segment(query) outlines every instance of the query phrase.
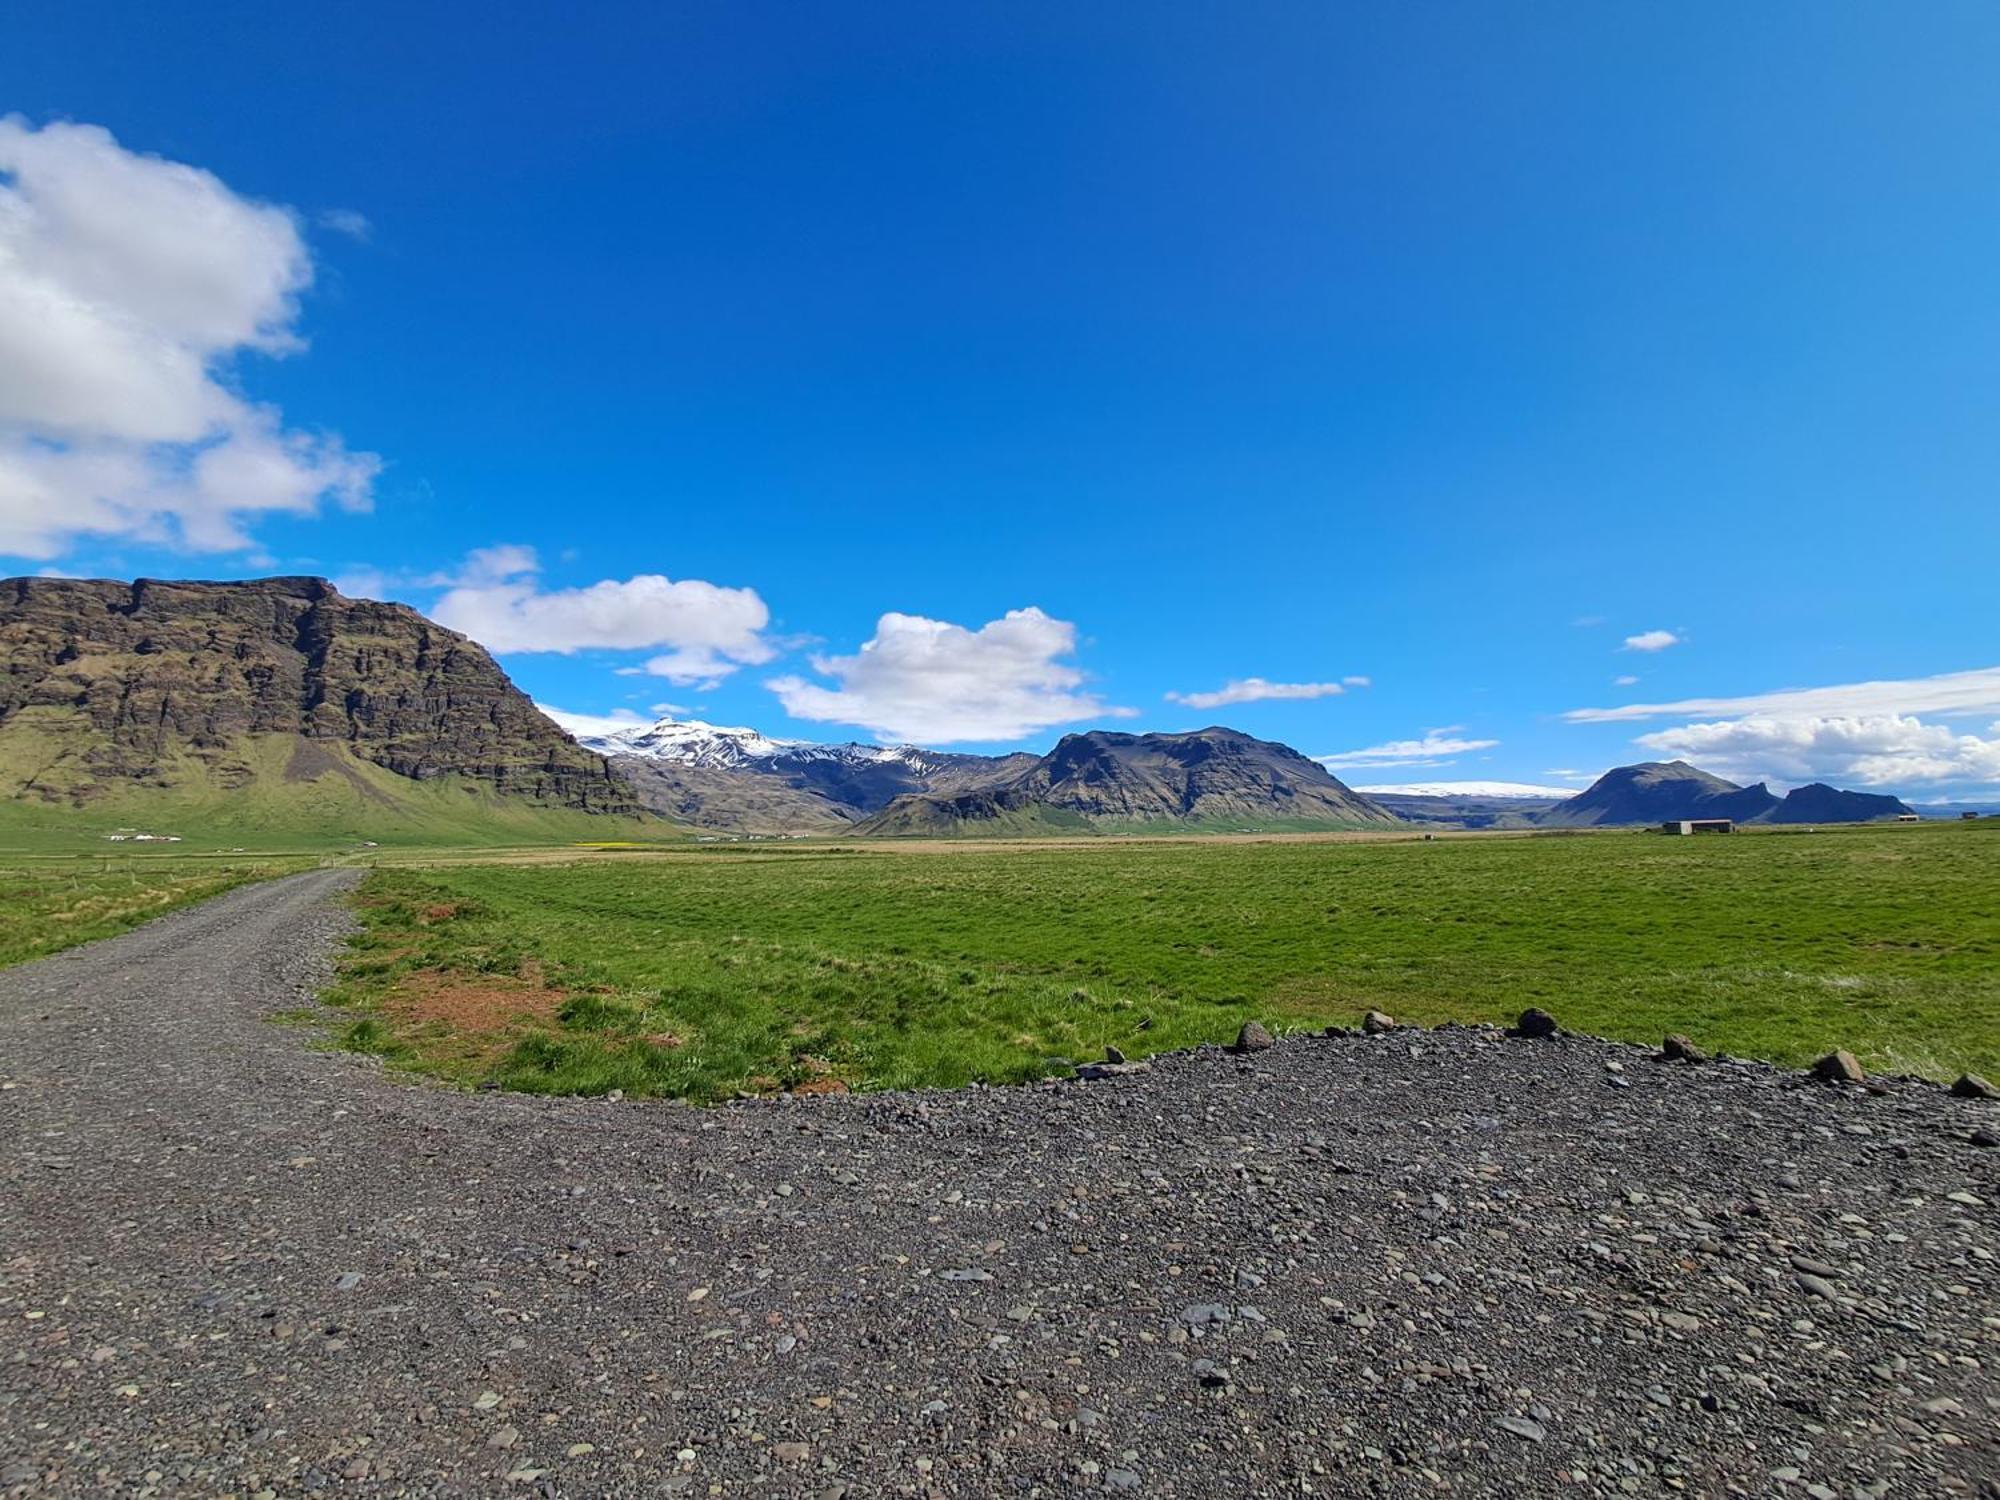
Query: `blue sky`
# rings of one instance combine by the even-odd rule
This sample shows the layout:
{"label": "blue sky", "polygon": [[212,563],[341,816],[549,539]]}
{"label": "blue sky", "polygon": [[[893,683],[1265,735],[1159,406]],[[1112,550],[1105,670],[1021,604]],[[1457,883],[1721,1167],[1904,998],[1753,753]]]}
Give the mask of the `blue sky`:
{"label": "blue sky", "polygon": [[1931,799],[2000,786],[2000,420],[2000,13],[1985,4],[860,7],[595,5],[561,17],[495,6],[166,7],[65,2],[13,7],[0,60],[0,569],[216,577],[312,571],[415,604],[486,641],[538,701],[599,717],[676,710],[796,736],[1042,746],[1073,727],[1176,728],[1220,721],[1324,755],[1356,784],[1495,778],[1550,785],[1627,760],[1682,754],[1729,774],[1877,786]]}

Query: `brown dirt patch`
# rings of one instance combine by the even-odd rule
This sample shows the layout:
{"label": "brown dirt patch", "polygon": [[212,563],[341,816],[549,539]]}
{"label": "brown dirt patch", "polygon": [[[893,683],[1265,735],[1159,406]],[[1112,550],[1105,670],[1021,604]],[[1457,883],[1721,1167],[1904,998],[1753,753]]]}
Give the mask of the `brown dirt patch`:
{"label": "brown dirt patch", "polygon": [[822,1095],[845,1094],[850,1092],[850,1086],[841,1078],[821,1076],[808,1079],[793,1086],[789,1092],[800,1095]]}
{"label": "brown dirt patch", "polygon": [[384,1002],[384,1008],[397,1017],[416,1024],[436,1025],[460,1036],[488,1038],[520,1030],[554,1026],[565,993],[542,984],[488,975],[474,976],[431,970],[410,974]]}
{"label": "brown dirt patch", "polygon": [[458,903],[447,902],[427,905],[418,912],[419,921],[426,925],[449,920],[457,916],[462,908]]}

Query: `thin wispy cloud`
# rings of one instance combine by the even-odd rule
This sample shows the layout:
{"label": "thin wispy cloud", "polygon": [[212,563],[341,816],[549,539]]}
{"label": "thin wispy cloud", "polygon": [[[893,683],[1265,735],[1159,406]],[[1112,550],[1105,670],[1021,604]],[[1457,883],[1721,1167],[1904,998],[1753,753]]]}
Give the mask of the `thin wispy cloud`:
{"label": "thin wispy cloud", "polygon": [[1842,716],[1898,714],[1970,715],[2000,711],[2000,666],[1913,679],[1881,680],[1814,688],[1799,688],[1730,697],[1694,698],[1665,702],[1569,710],[1562,717],[1569,722],[1616,722],[1678,717],[1766,714]]}
{"label": "thin wispy cloud", "polygon": [[1499,740],[1462,737],[1462,726],[1448,726],[1427,731],[1420,739],[1393,741],[1375,746],[1311,757],[1331,770],[1383,768],[1401,766],[1437,766],[1451,764],[1456,756],[1496,748]]}
{"label": "thin wispy cloud", "polygon": [[1363,688],[1373,685],[1366,676],[1349,676],[1337,681],[1302,683],[1273,682],[1259,677],[1231,680],[1220,689],[1185,693],[1171,690],[1164,695],[1167,701],[1198,709],[1208,709],[1264,701],[1286,701],[1313,700],[1342,695],[1351,688]]}
{"label": "thin wispy cloud", "polygon": [[363,213],[352,209],[337,208],[323,211],[316,216],[316,222],[322,227],[356,241],[365,243],[372,238],[373,225]]}
{"label": "thin wispy cloud", "polygon": [[1681,643],[1681,637],[1673,631],[1662,629],[1654,629],[1626,637],[1623,643],[1623,649],[1643,653],[1652,653],[1667,649]]}

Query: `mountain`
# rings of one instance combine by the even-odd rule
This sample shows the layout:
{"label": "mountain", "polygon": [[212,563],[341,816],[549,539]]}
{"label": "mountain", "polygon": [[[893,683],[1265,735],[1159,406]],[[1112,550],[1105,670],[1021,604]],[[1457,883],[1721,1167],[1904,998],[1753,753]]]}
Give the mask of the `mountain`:
{"label": "mountain", "polygon": [[1891,819],[1910,813],[1912,809],[1895,796],[1839,790],[1820,782],[1793,788],[1778,806],[1759,821],[1778,824],[1851,823]]}
{"label": "mountain", "polygon": [[1762,783],[1745,788],[1680,761],[1614,768],[1583,792],[1537,816],[1536,823],[1547,828],[1656,823],[1688,819],[1729,818],[1739,823],[1801,824],[1862,822],[1899,816],[1911,810],[1893,796],[1839,790],[1820,783],[1797,787],[1780,800]]}
{"label": "mountain", "polygon": [[580,745],[606,756],[650,809],[706,829],[759,834],[837,832],[911,793],[956,791],[1002,779],[1036,762],[1027,754],[996,757],[939,752],[906,745],[825,744],[773,738],[753,729],[668,718],[647,725],[579,737]]}
{"label": "mountain", "polygon": [[238,582],[111,581],[28,578],[0,580],[0,796],[20,809],[55,808],[122,816],[179,810],[243,828],[301,816],[317,827],[470,824],[529,813],[635,815],[639,804],[602,758],[577,745],[527,699],[480,646],[401,605],[349,599],[321,578],[278,577]]}
{"label": "mountain", "polygon": [[864,834],[954,836],[1043,832],[1126,831],[1182,827],[1208,830],[1396,826],[1402,821],[1375,802],[1350,790],[1319,764],[1289,747],[1213,726],[1193,733],[1133,735],[1100,731],[1066,736],[1053,750],[1012,775],[952,792],[920,793],[900,798],[855,829]]}
{"label": "mountain", "polygon": [[1652,823],[1688,819],[1729,818],[1739,822],[1751,821],[1776,807],[1779,801],[1762,783],[1746,789],[1681,761],[1615,767],[1582,792],[1542,814],[1537,821],[1544,827],[1575,827]]}

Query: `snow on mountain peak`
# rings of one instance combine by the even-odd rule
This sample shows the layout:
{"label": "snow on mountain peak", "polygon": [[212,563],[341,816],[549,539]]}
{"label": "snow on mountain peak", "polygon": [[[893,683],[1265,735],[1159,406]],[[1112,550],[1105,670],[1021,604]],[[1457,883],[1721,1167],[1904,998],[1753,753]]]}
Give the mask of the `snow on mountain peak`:
{"label": "snow on mountain peak", "polygon": [[750,727],[713,725],[702,721],[665,717],[649,725],[636,725],[599,733],[580,733],[575,737],[582,746],[607,756],[633,756],[712,769],[731,769],[774,760],[832,760],[849,763],[903,762],[920,771],[933,767],[932,753],[913,746],[882,747],[851,743],[829,745],[799,740],[777,739]]}
{"label": "snow on mountain peak", "polygon": [[1502,781],[1444,781],[1431,783],[1354,786],[1352,790],[1367,795],[1390,795],[1430,797],[1541,800],[1566,798],[1575,795],[1576,788],[1563,788]]}

